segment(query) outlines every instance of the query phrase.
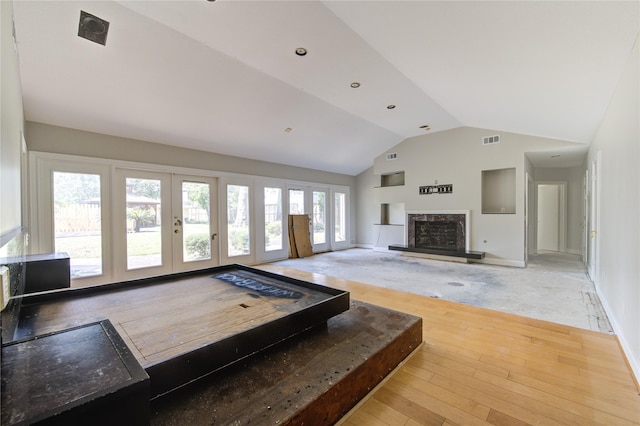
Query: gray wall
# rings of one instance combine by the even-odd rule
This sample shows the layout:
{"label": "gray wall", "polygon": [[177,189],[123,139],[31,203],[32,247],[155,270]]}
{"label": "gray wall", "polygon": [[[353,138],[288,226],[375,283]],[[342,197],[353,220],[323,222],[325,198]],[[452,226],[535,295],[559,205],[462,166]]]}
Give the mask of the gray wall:
{"label": "gray wall", "polygon": [[28,121],[26,125],[27,144],[30,151],[37,151],[156,164],[185,167],[199,169],[302,181],[355,187],[355,177],[346,175],[241,158],[144,141],[112,136]]}
{"label": "gray wall", "polygon": [[[525,158],[525,152],[574,146],[576,143],[498,131],[466,127],[408,139],[386,152],[397,152],[397,160],[386,160],[386,153],[376,158],[373,167],[358,176],[358,243],[364,245],[383,245],[379,241],[386,238],[393,243],[402,242],[403,229],[377,226],[381,203],[404,203],[405,210],[471,210],[471,250],[485,251],[487,263],[517,266],[524,266],[524,197],[525,171],[531,171],[530,165]],[[481,178],[483,170],[494,170],[506,168],[516,168],[515,193],[516,206],[515,214],[482,214],[482,203]],[[405,185],[400,187],[375,188],[380,185],[380,175],[396,171],[405,171]],[[441,184],[453,184],[453,194],[419,195],[418,188],[423,185],[433,185],[436,180]],[[482,136],[501,134],[501,142],[494,145],[482,146]]]}
{"label": "gray wall", "polygon": [[1,104],[0,167],[0,246],[19,231],[22,223],[21,216],[21,167],[22,135],[24,128],[23,106],[19,70],[19,62],[12,35],[13,23],[13,2],[3,1],[0,3],[1,37]]}

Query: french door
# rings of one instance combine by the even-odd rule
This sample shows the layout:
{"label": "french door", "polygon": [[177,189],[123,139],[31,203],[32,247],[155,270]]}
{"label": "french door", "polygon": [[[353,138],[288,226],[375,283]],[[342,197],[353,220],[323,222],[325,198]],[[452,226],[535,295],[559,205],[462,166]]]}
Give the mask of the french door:
{"label": "french door", "polygon": [[215,178],[210,178],[182,175],[172,175],[173,184],[172,199],[173,204],[171,221],[173,228],[173,268],[175,272],[211,267],[218,265],[219,259],[219,240],[217,224],[217,182]]}
{"label": "french door", "polygon": [[285,185],[281,182],[275,181],[261,180],[256,183],[256,198],[257,212],[256,216],[257,228],[263,232],[256,232],[256,253],[258,261],[269,261],[286,258],[288,254],[287,216],[285,206],[286,192]]}
{"label": "french door", "polygon": [[328,188],[296,186],[289,188],[289,214],[307,214],[310,218],[310,235],[314,253],[328,251],[330,247],[330,236],[329,232],[331,220],[329,190]]}
{"label": "french door", "polygon": [[114,254],[116,277],[119,281],[159,275],[214,266],[218,264],[216,203],[217,201],[215,179],[210,178],[126,169],[116,169],[114,182]]}

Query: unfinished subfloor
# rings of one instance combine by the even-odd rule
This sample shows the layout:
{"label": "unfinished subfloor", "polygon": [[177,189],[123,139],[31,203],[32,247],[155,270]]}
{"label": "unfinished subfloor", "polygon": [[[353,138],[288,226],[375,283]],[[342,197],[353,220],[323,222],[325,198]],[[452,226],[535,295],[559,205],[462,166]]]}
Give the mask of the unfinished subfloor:
{"label": "unfinished subfloor", "polygon": [[593,284],[588,277],[579,256],[565,253],[547,253],[530,256],[528,268],[505,267],[471,263],[467,264],[403,256],[398,253],[365,249],[351,249],[341,251],[318,254],[309,257],[275,262],[278,265],[431,297],[438,298],[600,332],[612,333],[611,327],[597,295]]}

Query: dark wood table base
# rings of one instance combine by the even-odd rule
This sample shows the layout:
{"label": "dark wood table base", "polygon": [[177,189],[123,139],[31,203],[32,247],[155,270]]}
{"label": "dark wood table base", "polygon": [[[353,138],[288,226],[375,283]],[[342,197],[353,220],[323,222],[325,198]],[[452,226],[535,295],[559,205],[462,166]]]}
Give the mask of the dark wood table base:
{"label": "dark wood table base", "polygon": [[151,425],[306,424],[332,424],[343,416],[422,342],[422,318],[353,300],[350,310],[328,320],[326,325],[316,327],[225,369],[153,401],[151,407]]}

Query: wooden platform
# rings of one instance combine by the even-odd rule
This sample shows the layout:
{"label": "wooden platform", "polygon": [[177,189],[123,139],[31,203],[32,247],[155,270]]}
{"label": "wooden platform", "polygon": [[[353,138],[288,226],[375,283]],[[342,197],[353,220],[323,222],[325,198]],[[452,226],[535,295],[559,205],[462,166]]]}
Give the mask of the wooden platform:
{"label": "wooden platform", "polygon": [[97,288],[88,288],[49,294],[28,296],[23,299],[14,339],[25,338],[61,330],[108,318],[151,379],[151,396],[154,397],[298,333],[348,309],[349,297],[347,292],[271,274],[238,265],[230,265],[193,273],[186,273]]}
{"label": "wooden platform", "polygon": [[126,425],[148,425],[149,413],[149,377],[136,361],[129,350],[108,320],[97,322],[2,345],[2,384],[0,421],[2,425],[92,425],[99,426]]}
{"label": "wooden platform", "polygon": [[264,265],[259,268],[349,291],[353,298],[422,317],[424,343],[406,363],[338,424],[343,426],[362,425],[498,425],[640,425],[640,390],[634,380],[615,336],[407,293],[272,265]]}
{"label": "wooden platform", "polygon": [[153,400],[151,424],[155,426],[210,425],[289,425],[329,425],[336,422],[418,346],[422,340],[422,321],[417,317],[352,300],[350,310],[328,320],[327,324],[301,334],[253,357],[161,398]]}

